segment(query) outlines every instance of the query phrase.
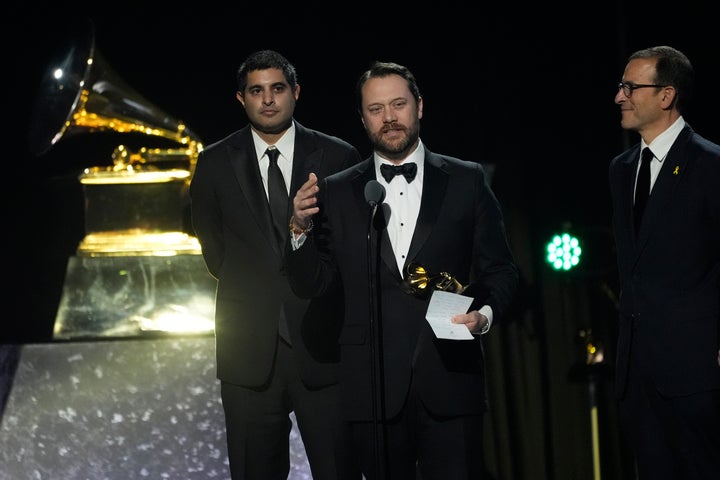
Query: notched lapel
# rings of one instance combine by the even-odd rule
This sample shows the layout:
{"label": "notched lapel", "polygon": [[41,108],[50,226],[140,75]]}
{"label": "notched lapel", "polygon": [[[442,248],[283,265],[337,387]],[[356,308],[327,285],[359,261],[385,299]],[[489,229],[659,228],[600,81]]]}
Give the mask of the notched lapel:
{"label": "notched lapel", "polygon": [[646,207],[638,238],[638,243],[648,238],[648,234],[656,225],[663,211],[666,211],[668,203],[672,201],[673,193],[682,179],[686,171],[688,155],[686,155],[689,137],[684,130],[677,139],[669,151],[665,159],[654,184]]}

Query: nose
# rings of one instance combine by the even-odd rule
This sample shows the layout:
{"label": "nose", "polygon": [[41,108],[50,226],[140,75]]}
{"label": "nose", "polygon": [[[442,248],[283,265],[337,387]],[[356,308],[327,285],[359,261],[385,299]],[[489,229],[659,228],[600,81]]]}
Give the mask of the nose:
{"label": "nose", "polygon": [[615,96],[614,101],[615,104],[620,104],[627,100],[627,97],[624,92],[623,88],[619,87],[618,86],[618,90]]}

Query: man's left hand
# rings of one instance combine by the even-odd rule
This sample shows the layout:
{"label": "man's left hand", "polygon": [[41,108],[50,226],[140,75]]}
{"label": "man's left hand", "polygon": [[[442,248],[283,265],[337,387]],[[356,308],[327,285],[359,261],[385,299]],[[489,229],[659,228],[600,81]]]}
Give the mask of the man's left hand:
{"label": "man's left hand", "polygon": [[455,315],[451,318],[451,322],[457,324],[465,324],[470,332],[474,334],[479,334],[488,323],[488,318],[478,311],[474,310],[468,313]]}

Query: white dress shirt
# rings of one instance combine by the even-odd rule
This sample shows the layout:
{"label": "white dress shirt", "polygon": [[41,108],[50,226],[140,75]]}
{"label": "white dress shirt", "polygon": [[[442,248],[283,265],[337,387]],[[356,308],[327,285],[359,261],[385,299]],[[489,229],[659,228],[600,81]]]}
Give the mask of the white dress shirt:
{"label": "white dress shirt", "polygon": [[[289,191],[292,172],[292,160],[294,155],[295,133],[295,126],[293,121],[290,127],[274,145],[278,150],[280,154],[278,158],[278,165],[282,173],[286,186],[286,190]],[[266,194],[268,196],[268,175],[269,159],[265,153],[269,145],[253,130],[251,130],[258,160],[262,179]]]}
{"label": "white dress shirt", "polygon": [[[422,195],[425,150],[423,145],[420,141],[417,148],[399,164],[393,163],[373,153],[377,180],[385,189],[386,193],[384,203],[388,204],[391,212],[387,228],[388,234],[392,248],[395,253],[398,269],[404,278],[405,274],[403,269],[409,251],[410,245],[417,221]],[[417,172],[413,181],[409,183],[402,175],[396,176],[388,183],[380,173],[381,164],[398,165],[414,162],[417,166]]]}

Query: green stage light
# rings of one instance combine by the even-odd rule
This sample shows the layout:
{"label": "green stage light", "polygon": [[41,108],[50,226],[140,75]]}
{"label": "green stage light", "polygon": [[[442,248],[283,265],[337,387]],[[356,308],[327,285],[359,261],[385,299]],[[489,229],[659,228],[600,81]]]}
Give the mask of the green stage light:
{"label": "green stage light", "polygon": [[567,233],[563,233],[554,236],[552,240],[547,245],[547,262],[556,270],[568,271],[575,267],[579,264],[582,251],[579,240],[575,237]]}

